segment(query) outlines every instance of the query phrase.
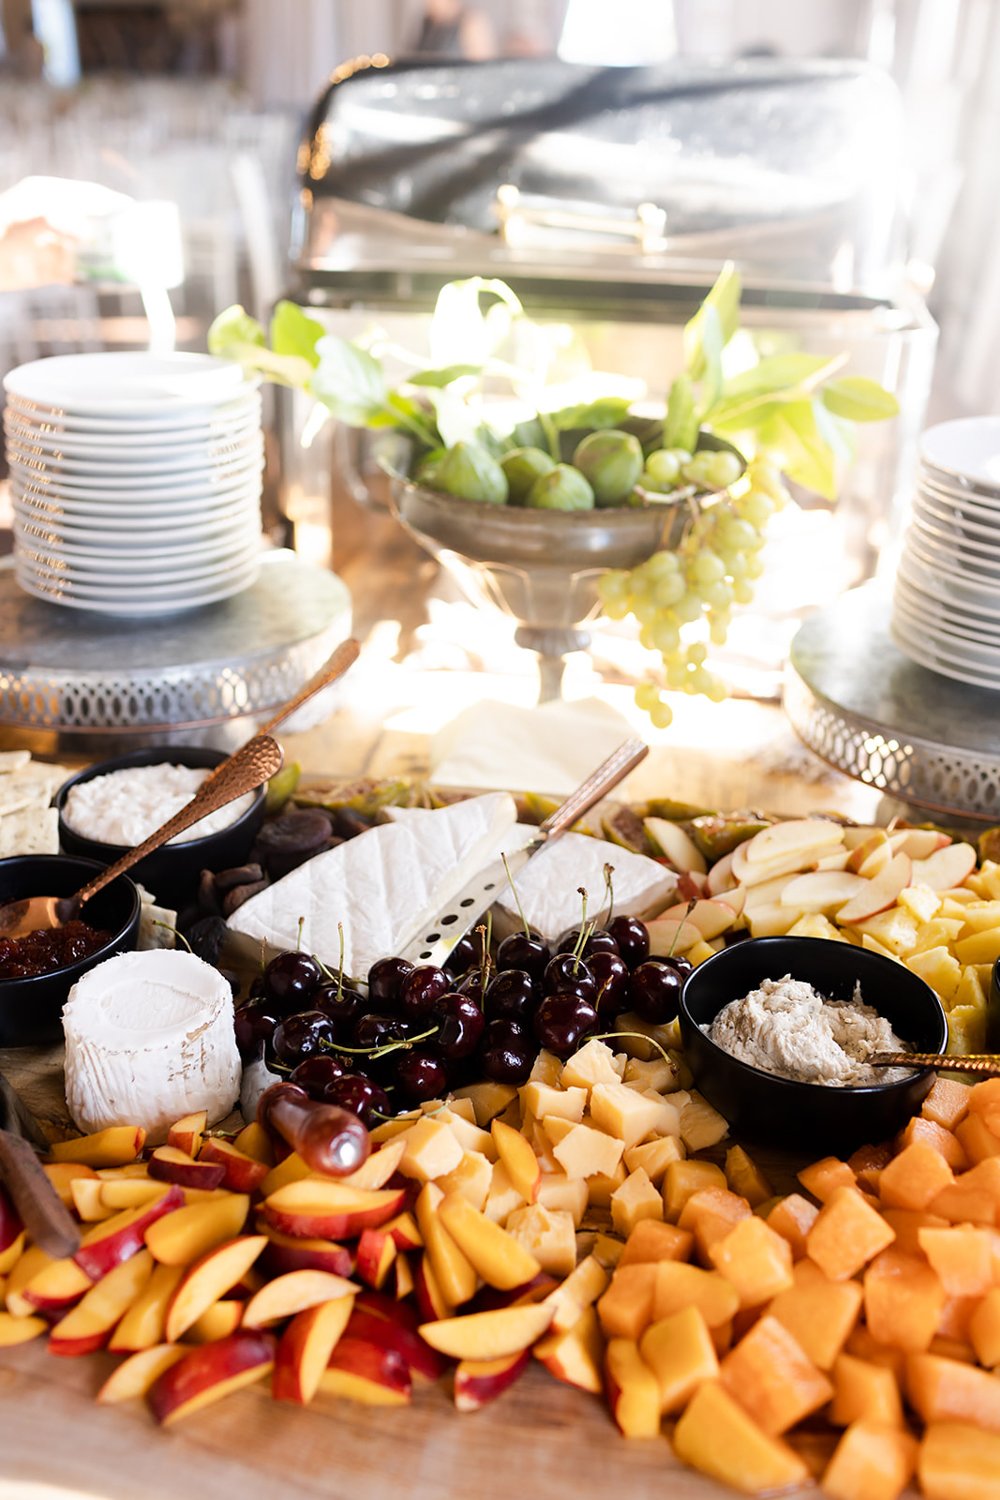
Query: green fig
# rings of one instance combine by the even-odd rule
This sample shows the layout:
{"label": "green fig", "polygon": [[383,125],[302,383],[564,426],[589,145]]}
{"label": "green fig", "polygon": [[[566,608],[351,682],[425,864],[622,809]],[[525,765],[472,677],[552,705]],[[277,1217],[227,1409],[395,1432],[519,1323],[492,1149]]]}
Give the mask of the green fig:
{"label": "green fig", "polygon": [[448,449],[436,468],[437,487],[456,497],[472,501],[494,504],[505,504],[508,496],[507,479],[499,463],[478,443],[460,441]]}
{"label": "green fig", "polygon": [[615,429],[591,433],[578,444],[573,456],[573,464],[584,476],[592,487],[597,506],[611,506],[623,503],[629,495],[643,470],[643,456],[640,442],[634,435]]}
{"label": "green fig", "polygon": [[548,453],[537,447],[520,447],[510,451],[503,456],[500,462],[508,483],[510,503],[520,505],[525,503],[528,493],[536,479],[551,472],[555,467],[555,463]]}
{"label": "green fig", "polygon": [[577,469],[566,464],[558,464],[548,473],[537,478],[528,493],[524,504],[531,508],[571,511],[588,510],[594,507],[594,492],[587,480]]}

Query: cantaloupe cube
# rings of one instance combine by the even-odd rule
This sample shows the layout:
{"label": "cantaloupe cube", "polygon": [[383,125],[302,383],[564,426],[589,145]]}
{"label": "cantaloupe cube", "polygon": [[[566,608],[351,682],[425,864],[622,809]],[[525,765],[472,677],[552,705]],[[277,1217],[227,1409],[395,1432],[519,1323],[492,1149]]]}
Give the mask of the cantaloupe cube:
{"label": "cantaloupe cube", "polygon": [[879,1183],[879,1195],[884,1206],[920,1211],[926,1209],[937,1193],[954,1181],[954,1174],[942,1154],[924,1141],[917,1140],[905,1147],[883,1170]]}
{"label": "cantaloupe cube", "polygon": [[959,1297],[947,1296],[943,1307],[936,1332],[936,1337],[963,1342],[969,1344],[969,1327],[972,1315],[981,1302],[980,1297]]}
{"label": "cantaloupe cube", "polygon": [[1000,1138],[996,1135],[988,1122],[993,1116],[988,1117],[978,1113],[971,1113],[957,1125],[953,1131],[971,1163],[977,1164],[991,1156],[1000,1156]]}
{"label": "cantaloupe cube", "polygon": [[891,1144],[884,1142],[878,1145],[865,1145],[854,1152],[848,1160],[847,1164],[855,1174],[857,1185],[865,1192],[877,1194],[881,1175],[895,1155]]}
{"label": "cantaloupe cube", "polygon": [[678,1137],[667,1135],[625,1149],[623,1158],[626,1170],[630,1172],[641,1167],[656,1185],[661,1185],[667,1169],[670,1163],[684,1159],[684,1148]]}
{"label": "cantaloupe cube", "polygon": [[[713,1330],[729,1322],[739,1310],[739,1296],[730,1282],[716,1272],[676,1261],[661,1260],[653,1267],[654,1281],[651,1321],[658,1321],[690,1306],[695,1306],[700,1310],[708,1327]],[[629,1271],[641,1271],[649,1268],[639,1266],[625,1268]]]}
{"label": "cantaloupe cube", "polygon": [[845,1352],[838,1356],[832,1370],[834,1396],[828,1418],[835,1426],[847,1426],[853,1422],[864,1419],[896,1427],[904,1427],[903,1409],[898,1379],[891,1367],[864,1360]]}
{"label": "cantaloupe cube", "polygon": [[683,1160],[669,1165],[663,1180],[662,1189],[666,1219],[673,1222],[678,1220],[686,1202],[694,1193],[711,1188],[727,1190],[725,1175],[721,1168],[707,1161]]}
{"label": "cantaloupe cube", "polygon": [[941,1216],[926,1211],[920,1212],[910,1210],[882,1207],[882,1214],[887,1223],[892,1227],[896,1235],[893,1248],[918,1258],[923,1255],[918,1237],[921,1228],[946,1228],[949,1222]]}
{"label": "cantaloupe cube", "polygon": [[776,1296],[768,1309],[794,1336],[806,1354],[819,1369],[827,1371],[831,1369],[856,1324],[862,1304],[862,1287],[854,1280],[833,1282],[808,1258],[793,1265],[793,1285]]}
{"label": "cantaloupe cube", "polygon": [[953,1133],[938,1125],[934,1121],[915,1115],[896,1139],[897,1147],[900,1151],[916,1141],[922,1141],[940,1152],[950,1167],[955,1171],[962,1171],[969,1165],[964,1151]]}
{"label": "cantaloupe cube", "polygon": [[615,1271],[610,1285],[597,1303],[598,1315],[605,1335],[609,1338],[621,1337],[637,1341],[652,1320],[658,1268],[655,1264],[633,1264],[618,1267]]}
{"label": "cantaloupe cube", "polygon": [[835,1189],[842,1186],[856,1186],[856,1175],[845,1162],[831,1156],[819,1160],[797,1173],[798,1179],[804,1188],[822,1203],[827,1201]]}
{"label": "cantaloupe cube", "polygon": [[990,1078],[974,1084],[968,1091],[968,1109],[976,1113],[987,1113],[995,1109],[1000,1109],[1000,1078]]}
{"label": "cantaloupe cube", "polygon": [[993,1369],[1000,1365],[1000,1287],[994,1287],[978,1302],[968,1321],[967,1332],[979,1363],[988,1368]]}
{"label": "cantaloupe cube", "polygon": [[725,1175],[730,1188],[736,1194],[745,1198],[752,1208],[757,1207],[773,1196],[773,1188],[765,1175],[757,1164],[742,1146],[733,1146],[727,1150],[725,1162]]}
{"label": "cantaloupe cube", "polygon": [[564,1211],[554,1211],[537,1203],[514,1210],[508,1217],[505,1226],[508,1233],[537,1259],[542,1271],[561,1278],[568,1276],[576,1264],[576,1243],[575,1224],[571,1214]]}
{"label": "cantaloupe cube", "polygon": [[964,1422],[935,1422],[927,1427],[918,1452],[917,1470],[920,1489],[926,1500],[994,1500],[1000,1487],[1000,1436]]}
{"label": "cantaloupe cube", "polygon": [[883,1366],[892,1370],[897,1382],[901,1386],[905,1371],[906,1352],[881,1343],[875,1340],[867,1326],[862,1322],[857,1325],[850,1335],[845,1348],[845,1352],[865,1361]]}
{"label": "cantaloupe cube", "polygon": [[637,1438],[658,1436],[660,1425],[660,1401],[658,1381],[643,1359],[635,1342],[615,1337],[609,1341],[605,1353],[605,1383],[609,1406],[623,1436]]}
{"label": "cantaloupe cube", "polygon": [[961,1340],[936,1336],[926,1352],[947,1360],[953,1360],[972,1365],[976,1365],[976,1356],[971,1344]]}
{"label": "cantaloupe cube", "polygon": [[529,1111],[537,1119],[543,1119],[547,1116],[559,1117],[577,1123],[582,1120],[588,1097],[587,1090],[581,1087],[558,1088],[536,1079],[522,1086],[520,1093],[523,1108]]}
{"label": "cantaloupe cube", "polygon": [[922,1229],[917,1233],[920,1246],[938,1276],[947,1295],[953,1297],[983,1296],[993,1285],[992,1246],[989,1231],[968,1225],[940,1229]]}
{"label": "cantaloupe cube", "polygon": [[591,1254],[604,1266],[612,1270],[619,1264],[625,1247],[622,1241],[608,1233],[600,1232],[577,1232],[578,1254]]}
{"label": "cantaloupe cube", "polygon": [[766,1216],[767,1224],[788,1241],[792,1249],[793,1259],[798,1260],[806,1255],[807,1236],[820,1212],[816,1206],[800,1194],[792,1193],[781,1199]]}
{"label": "cantaloupe cube", "polygon": [[990,1156],[959,1176],[954,1184],[942,1190],[931,1203],[930,1210],[954,1224],[966,1222],[982,1225],[996,1224],[1000,1210],[1000,1158]]}
{"label": "cantaloupe cube", "polygon": [[[601,1041],[591,1040],[572,1055],[559,1071],[558,1080],[563,1088],[578,1087],[589,1091],[595,1085],[601,1083],[616,1083],[620,1081],[612,1049]],[[546,1082],[556,1081],[547,1077]]]}
{"label": "cantaloupe cube", "polygon": [[611,1175],[619,1163],[624,1149],[624,1142],[586,1124],[575,1124],[553,1149],[553,1156],[569,1177],[589,1178],[598,1174]]}
{"label": "cantaloupe cube", "polygon": [[954,1131],[956,1126],[965,1116],[968,1110],[971,1091],[967,1084],[939,1077],[934,1082],[922,1105],[921,1114],[946,1129]]}
{"label": "cantaloupe cube", "polygon": [[724,1385],[767,1434],[775,1436],[783,1433],[831,1399],[834,1390],[829,1380],[813,1365],[791,1333],[775,1318],[765,1313],[723,1359],[720,1368],[720,1377]]}
{"label": "cantaloupe cube", "polygon": [[865,1319],[870,1333],[878,1343],[909,1351],[924,1351],[935,1336],[945,1300],[945,1292],[936,1274],[923,1258],[905,1254],[894,1246],[880,1253],[865,1270],[863,1282]]}
{"label": "cantaloupe cube", "polygon": [[618,1265],[643,1264],[653,1264],[660,1260],[688,1261],[693,1248],[693,1234],[679,1227],[650,1219],[640,1221],[629,1236],[619,1260]]}
{"label": "cantaloupe cube", "polygon": [[628,1174],[623,1162],[619,1162],[612,1173],[597,1173],[585,1180],[588,1191],[588,1203],[593,1209],[610,1211],[611,1196],[624,1182]]}
{"label": "cantaloupe cube", "polygon": [[845,1280],[855,1275],[877,1254],[892,1242],[895,1234],[878,1212],[867,1203],[855,1187],[840,1186],[835,1188],[823,1206],[807,1237],[807,1253],[832,1280]]}
{"label": "cantaloupe cube", "polygon": [[678,1458],[703,1473],[746,1494],[761,1495],[776,1493],[807,1483],[810,1476],[804,1461],[786,1444],[766,1434],[718,1381],[707,1381],[700,1386],[674,1429],[673,1446]]}
{"label": "cantaloupe cube", "polygon": [[793,1285],[791,1246],[759,1217],[752,1216],[737,1223],[726,1235],[709,1246],[709,1257],[716,1268],[738,1291],[741,1307],[757,1307]]}
{"label": "cantaloupe cube", "polygon": [[909,1355],[906,1363],[905,1390],[909,1403],[925,1423],[957,1421],[969,1423],[994,1433],[1000,1433],[1000,1380],[993,1374],[961,1361],[924,1353]]}
{"label": "cantaloupe cube", "polygon": [[643,1169],[639,1168],[628,1176],[623,1184],[611,1194],[610,1203],[613,1227],[616,1232],[627,1238],[639,1222],[645,1220],[663,1220],[663,1204],[662,1197]]}
{"label": "cantaloupe cube", "polygon": [[872,1420],[859,1420],[851,1424],[844,1433],[822,1477],[822,1492],[836,1500],[896,1500],[908,1484],[916,1468],[917,1441],[910,1433],[897,1426],[884,1425]]}
{"label": "cantaloupe cube", "polygon": [[709,1246],[725,1236],[740,1220],[751,1216],[750,1206],[745,1199],[725,1189],[709,1188],[692,1194],[685,1204],[678,1219],[678,1226],[693,1231],[698,1256],[703,1264],[710,1264],[708,1257]]}
{"label": "cantaloupe cube", "polygon": [[651,1324],[640,1340],[640,1351],[645,1361],[656,1377],[660,1390],[661,1413],[669,1416],[681,1411],[704,1381],[718,1377],[719,1365],[711,1334],[700,1311],[694,1306]]}

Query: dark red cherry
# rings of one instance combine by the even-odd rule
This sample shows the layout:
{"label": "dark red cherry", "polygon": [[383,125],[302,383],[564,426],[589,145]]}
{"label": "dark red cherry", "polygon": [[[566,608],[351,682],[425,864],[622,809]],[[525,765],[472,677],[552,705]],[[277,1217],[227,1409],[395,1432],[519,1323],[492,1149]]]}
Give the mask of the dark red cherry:
{"label": "dark red cherry", "polygon": [[266,996],[287,1014],[304,1008],[305,1003],[322,981],[324,976],[318,962],[308,954],[295,951],[287,951],[279,954],[269,962],[264,971],[264,988]]}
{"label": "dark red cherry", "polygon": [[312,1098],[320,1098],[326,1086],[344,1075],[348,1066],[346,1058],[343,1060],[331,1052],[322,1052],[308,1057],[295,1068],[290,1076],[290,1081],[305,1089]]}
{"label": "dark red cherry", "polygon": [[456,1062],[468,1057],[475,1051],[483,1034],[485,1022],[483,1013],[471,997],[456,992],[452,992],[441,997],[435,1002],[433,1016],[439,1021],[439,1029],[433,1043],[435,1051],[448,1062]]}
{"label": "dark red cherry", "polygon": [[488,1017],[503,1017],[528,1024],[537,1008],[539,993],[531,976],[525,970],[509,969],[500,972],[490,982],[485,993],[484,1010]]}
{"label": "dark red cherry", "polygon": [[658,1024],[663,1024],[672,1020],[677,1016],[683,978],[673,962],[651,959],[638,966],[632,973],[629,986],[629,999],[631,1008],[645,1020]]}
{"label": "dark red cherry", "polygon": [[323,1091],[323,1102],[337,1105],[355,1114],[366,1126],[380,1123],[380,1118],[390,1116],[392,1112],[389,1096],[379,1085],[363,1074],[355,1072],[345,1074],[329,1083]]}
{"label": "dark red cherry", "polygon": [[[586,938],[579,956],[588,958],[598,952],[618,953],[617,941],[606,929],[596,929]],[[582,932],[578,926],[570,929],[561,936],[556,946],[556,951],[576,953]]]}
{"label": "dark red cherry", "polygon": [[547,995],[562,993],[571,994],[589,1002],[596,1001],[597,985],[587,963],[568,952],[560,952],[554,956],[546,967],[543,982],[544,990]]}
{"label": "dark red cherry", "polygon": [[464,973],[481,958],[481,942],[472,934],[465,934],[456,943],[442,965],[450,975],[454,976]]}
{"label": "dark red cherry", "polygon": [[522,929],[511,933],[501,941],[497,949],[496,961],[498,970],[514,968],[526,971],[537,981],[541,981],[547,964],[551,956],[551,948],[536,932],[528,937]]}
{"label": "dark red cherry", "polygon": [[429,1052],[415,1049],[400,1054],[396,1067],[396,1081],[407,1102],[417,1104],[443,1096],[448,1090],[448,1075],[443,1061]]}
{"label": "dark red cherry", "polygon": [[260,1043],[269,1048],[279,1019],[276,1008],[261,996],[245,1003],[236,1010],[234,1016],[234,1026],[236,1041],[241,1057],[245,1060],[253,1060],[257,1055]]}
{"label": "dark red cherry", "polygon": [[406,1018],[422,1019],[432,1014],[435,1001],[452,989],[453,981],[443,968],[432,965],[422,965],[412,969],[402,982],[399,993],[399,1008]]}
{"label": "dark red cherry", "polygon": [[399,1003],[401,987],[413,970],[413,966],[407,961],[398,957],[387,957],[377,961],[370,968],[367,979],[369,1000],[373,1007],[379,1010],[388,1010],[395,1009]]}
{"label": "dark red cherry", "polygon": [[598,1016],[594,1006],[578,996],[566,992],[545,996],[534,1018],[534,1033],[539,1044],[564,1060],[578,1049],[585,1035],[596,1027]]}
{"label": "dark red cherry", "polygon": [[323,1012],[316,1010],[298,1012],[283,1019],[274,1030],[273,1045],[275,1055],[285,1063],[295,1065],[322,1050],[322,1044],[334,1041],[334,1024]]}
{"label": "dark red cherry", "polygon": [[351,1034],[351,1047],[372,1051],[401,1039],[403,1032],[396,1017],[370,1012],[359,1017]]}
{"label": "dark red cherry", "polygon": [[527,1032],[515,1022],[504,1018],[496,1018],[488,1023],[479,1059],[484,1075],[493,1081],[518,1084],[527,1080],[533,1065],[536,1050]]}
{"label": "dark red cherry", "polygon": [[322,984],[312,995],[312,1004],[315,1009],[320,1010],[337,1024],[347,1023],[352,1024],[365,1011],[368,1002],[362,993],[346,982],[342,985],[335,981]]}
{"label": "dark red cherry", "polygon": [[613,918],[606,928],[618,945],[618,951],[628,967],[632,970],[649,957],[650,949],[649,933],[645,923],[635,917],[622,914]]}
{"label": "dark red cherry", "polygon": [[628,1008],[629,980],[629,971],[624,961],[617,953],[599,952],[588,957],[587,964],[597,985],[596,1008],[601,1016],[614,1016]]}

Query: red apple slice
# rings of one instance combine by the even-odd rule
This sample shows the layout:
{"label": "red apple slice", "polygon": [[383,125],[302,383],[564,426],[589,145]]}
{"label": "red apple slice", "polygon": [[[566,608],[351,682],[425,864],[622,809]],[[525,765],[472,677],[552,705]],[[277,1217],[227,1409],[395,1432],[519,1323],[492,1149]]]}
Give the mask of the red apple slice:
{"label": "red apple slice", "polygon": [[678,876],[674,894],[677,899],[684,902],[700,899],[706,895],[707,884],[706,886],[707,877],[691,871],[683,871]]}
{"label": "red apple slice", "polygon": [[733,871],[734,855],[734,850],[721,857],[713,864],[706,877],[706,888],[709,895],[718,896],[724,892],[736,888],[738,881]]}
{"label": "red apple slice", "polygon": [[309,1177],[286,1185],[265,1199],[263,1211],[266,1221],[282,1232],[293,1236],[338,1238],[358,1234],[366,1227],[376,1227],[399,1212],[406,1198],[406,1189],[365,1190],[343,1185],[338,1181]]}
{"label": "red apple slice", "polygon": [[702,876],[707,872],[707,866],[704,857],[691,838],[680,825],[658,817],[648,817],[643,820],[645,830],[651,841],[662,853],[677,872],[693,872]]}
{"label": "red apple slice", "polygon": [[182,1347],[169,1344],[160,1344],[135,1352],[118,1365],[97,1393],[96,1400],[102,1404],[115,1404],[144,1396],[159,1377],[168,1369],[186,1355],[188,1351]]}
{"label": "red apple slice", "polygon": [[827,912],[838,909],[853,898],[868,889],[868,883],[861,876],[844,871],[817,871],[794,877],[787,882],[781,893],[779,904],[796,909],[801,913]]}
{"label": "red apple slice", "polygon": [[[889,834],[883,829],[866,830],[848,829],[845,832],[845,846],[848,850],[848,856],[845,868],[852,873],[862,873],[862,868],[866,860],[880,849],[885,849],[888,859],[895,852],[889,842]],[[865,837],[848,842],[846,835],[864,831]]]}
{"label": "red apple slice", "polygon": [[710,899],[725,905],[731,909],[734,917],[741,915],[745,908],[749,888],[739,886],[729,890],[725,890]]}
{"label": "red apple slice", "polygon": [[894,852],[906,853],[914,862],[928,859],[938,851],[950,846],[954,841],[946,834],[935,829],[914,829],[896,830],[888,836]]}
{"label": "red apple slice", "polygon": [[911,883],[915,885],[925,885],[936,891],[946,890],[952,887],[961,886],[976,867],[977,857],[975,849],[967,843],[956,843],[942,847],[927,857],[913,861]]}
{"label": "red apple slice", "polygon": [[786,935],[801,915],[797,910],[776,903],[755,907],[746,917],[753,938]]}
{"label": "red apple slice", "polygon": [[272,1382],[272,1395],[275,1399],[306,1405],[313,1399],[334,1350],[345,1331],[352,1312],[352,1299],[344,1297],[318,1304],[296,1315],[285,1330],[278,1344]]}
{"label": "red apple slice", "polygon": [[139,1252],[159,1221],[179,1210],[183,1200],[181,1189],[176,1184],[166,1187],[159,1198],[150,1203],[126,1210],[96,1225],[84,1234],[80,1247],[73,1257],[80,1268],[96,1282],[118,1265]]}
{"label": "red apple slice", "polygon": [[[221,1185],[231,1191],[252,1194],[258,1189],[271,1170],[266,1164],[240,1150],[231,1142],[215,1137],[207,1137],[201,1147],[197,1165],[210,1165],[221,1169]],[[218,1182],[204,1185],[219,1186]]]}
{"label": "red apple slice", "polygon": [[490,1360],[513,1354],[530,1347],[548,1328],[554,1312],[550,1306],[528,1303],[491,1311],[450,1318],[421,1325],[420,1334],[433,1348],[456,1359]]}
{"label": "red apple slice", "polygon": [[225,1175],[224,1167],[210,1160],[195,1160],[186,1152],[175,1146],[165,1145],[154,1150],[147,1163],[149,1176],[157,1181],[172,1182],[184,1187],[193,1187],[208,1190],[218,1188],[223,1182]]}
{"label": "red apple slice", "polygon": [[166,1312],[165,1337],[167,1342],[176,1343],[207,1309],[235,1286],[257,1258],[267,1243],[265,1235],[238,1237],[214,1247],[192,1264],[176,1288]]}
{"label": "red apple slice", "polygon": [[650,940],[650,952],[652,956],[661,956],[673,953],[684,953],[702,939],[700,930],[693,922],[670,919],[655,919],[646,923]]}
{"label": "red apple slice", "polygon": [[111,1269],[53,1329],[48,1343],[49,1353],[61,1356],[79,1356],[103,1347],[107,1342],[115,1326],[143,1291],[152,1274],[154,1262],[148,1251],[142,1250]]}
{"label": "red apple slice", "polygon": [[867,883],[866,888],[853,897],[835,915],[839,924],[846,925],[863,920],[893,906],[900,892],[911,882],[912,862],[906,854],[896,854],[881,874]]}
{"label": "red apple slice", "polygon": [[848,825],[843,828],[843,842],[845,847],[852,852],[858,847],[869,840],[880,836],[884,840],[888,840],[888,834],[886,830],[875,825]]}
{"label": "red apple slice", "polygon": [[454,1400],[456,1410],[460,1412],[472,1412],[480,1410],[507,1390],[527,1369],[530,1359],[529,1351],[525,1349],[518,1353],[487,1361],[463,1361],[456,1367],[454,1381]]}
{"label": "red apple slice", "polygon": [[875,879],[887,868],[893,857],[892,845],[887,841],[871,850],[861,864],[857,872],[866,879]]}
{"label": "red apple slice", "polygon": [[731,906],[724,902],[706,899],[696,901],[693,907],[677,905],[667,909],[658,920],[690,923],[697,927],[703,939],[708,941],[723,934],[733,926],[733,912]]}
{"label": "red apple slice", "polygon": [[356,1284],[339,1276],[317,1270],[299,1270],[285,1275],[265,1284],[247,1303],[242,1326],[247,1327],[267,1326],[284,1320],[323,1302],[354,1297],[358,1291]]}
{"label": "red apple slice", "polygon": [[148,1398],[154,1417],[163,1425],[168,1425],[266,1376],[274,1365],[275,1337],[259,1330],[241,1331],[226,1339],[198,1346],[162,1374],[151,1388]]}
{"label": "red apple slice", "polygon": [[319,1389],[322,1393],[343,1397],[372,1405],[399,1405],[408,1403],[411,1397],[412,1383],[408,1367],[399,1352],[345,1334],[334,1348],[327,1368],[320,1377]]}
{"label": "red apple slice", "polygon": [[752,866],[765,864],[809,852],[818,855],[829,852],[843,843],[843,826],[835,822],[822,819],[809,818],[788,820],[774,824],[760,831],[742,846],[747,862]]}
{"label": "red apple slice", "polygon": [[841,871],[846,869],[850,855],[848,850],[842,848],[820,857],[816,862],[816,871]]}

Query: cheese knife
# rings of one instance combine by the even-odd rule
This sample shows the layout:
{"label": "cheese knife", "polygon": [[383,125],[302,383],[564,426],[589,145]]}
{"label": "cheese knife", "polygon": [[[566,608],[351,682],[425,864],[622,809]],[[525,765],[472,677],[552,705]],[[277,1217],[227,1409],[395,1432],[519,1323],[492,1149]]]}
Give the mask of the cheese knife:
{"label": "cheese knife", "polygon": [[497,900],[511,877],[517,874],[531,858],[557,839],[623,780],[648,755],[648,746],[637,738],[631,738],[618,747],[538,828],[527,844],[503,858],[499,858],[477,874],[426,927],[423,933],[404,948],[401,956],[413,964],[442,965],[459,940]]}
{"label": "cheese knife", "polygon": [[4,1076],[0,1072],[0,1177],[32,1242],[54,1258],[63,1258],[74,1254],[80,1244],[80,1232],[39,1162],[35,1152],[48,1150],[48,1143],[31,1113]]}

